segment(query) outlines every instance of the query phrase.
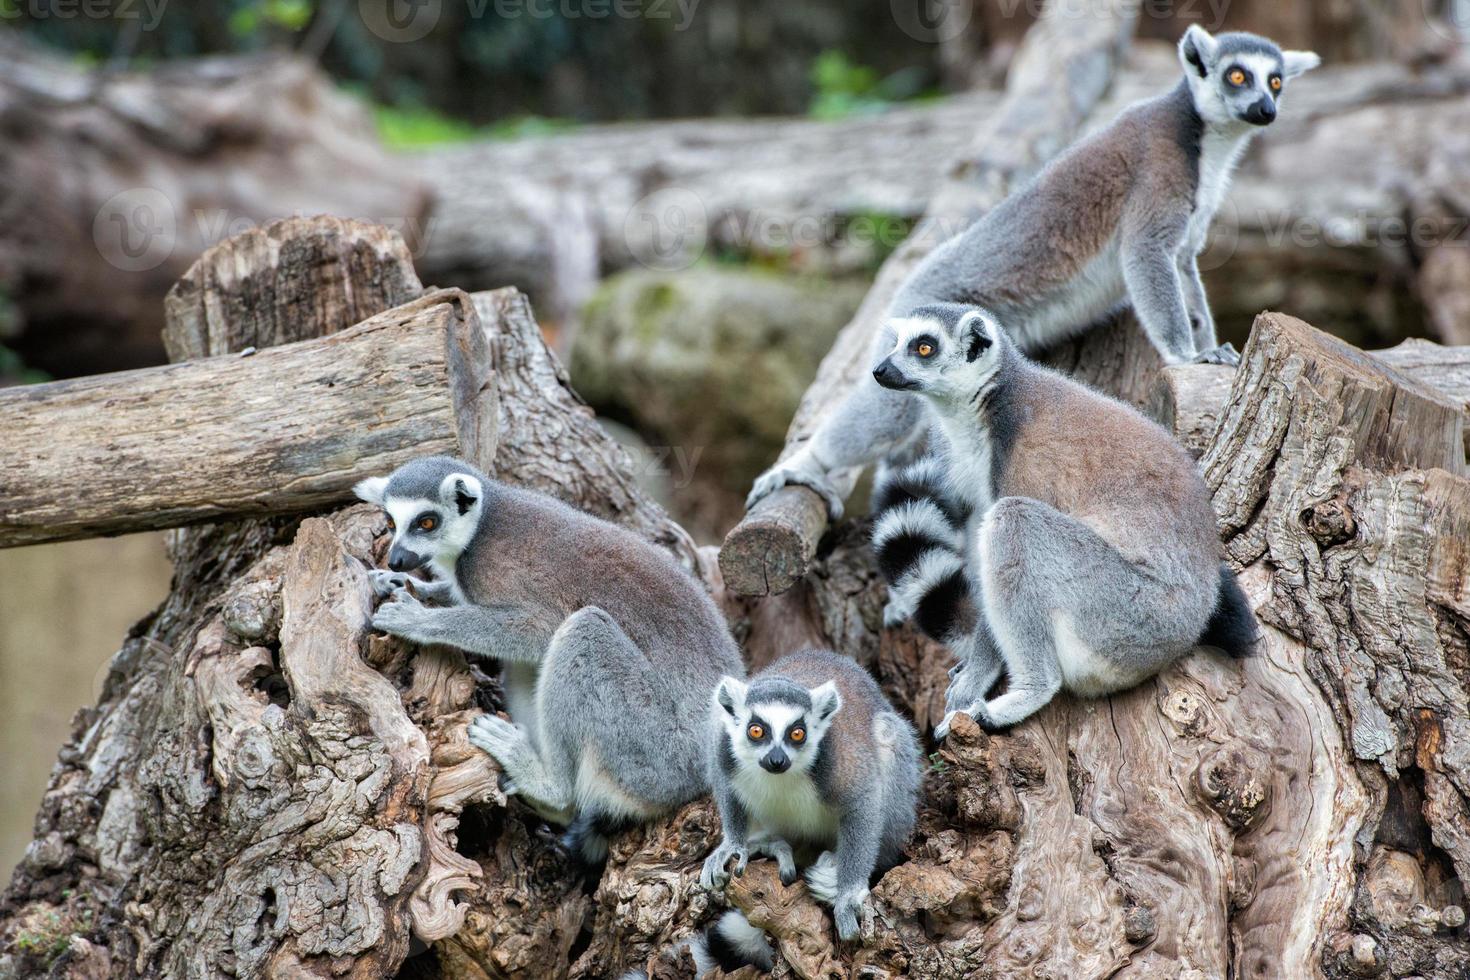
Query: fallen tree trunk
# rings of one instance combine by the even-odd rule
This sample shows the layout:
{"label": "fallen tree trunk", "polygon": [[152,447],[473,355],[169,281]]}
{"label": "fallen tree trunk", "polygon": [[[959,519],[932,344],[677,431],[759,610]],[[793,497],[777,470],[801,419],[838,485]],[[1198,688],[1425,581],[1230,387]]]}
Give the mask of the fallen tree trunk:
{"label": "fallen tree trunk", "polygon": [[334,336],[260,351],[252,356],[220,356],[168,366],[0,391],[0,451],[13,461],[0,480],[0,547],[307,511],[350,499],[353,484],[429,452],[493,456],[495,410],[490,358],[477,316],[466,294],[442,289],[390,309]]}

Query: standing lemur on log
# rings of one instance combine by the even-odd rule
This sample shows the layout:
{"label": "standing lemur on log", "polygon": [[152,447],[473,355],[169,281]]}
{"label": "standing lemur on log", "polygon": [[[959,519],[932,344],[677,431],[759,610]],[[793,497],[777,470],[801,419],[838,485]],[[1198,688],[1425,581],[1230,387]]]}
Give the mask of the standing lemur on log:
{"label": "standing lemur on log", "polygon": [[[1239,363],[1233,348],[1220,347],[1196,262],[1235,166],[1253,134],[1275,119],[1284,83],[1321,63],[1313,52],[1283,51],[1268,39],[1245,33],[1211,34],[1191,25],[1178,46],[1185,78],[1170,92],[1127,108],[1110,126],[1068,148],[1034,178],[959,235],[938,247],[913,270],[892,301],[887,315],[899,319],[928,304],[957,303],[989,309],[1022,352],[1033,353],[1102,322],[1130,304],[1165,363]],[[823,497],[834,521],[843,509],[833,475],[870,464],[915,440],[925,430],[921,402],[863,379],[844,403],[831,412],[804,446],[756,480],[747,507],[788,483],[807,486]],[[880,339],[873,361],[885,355]]]}
{"label": "standing lemur on log", "polygon": [[[385,508],[393,535],[387,571],[370,571],[376,593],[393,599],[377,608],[373,627],[420,644],[440,644],[501,661],[509,722],[488,713],[471,723],[469,740],[500,762],[506,787],[555,824],[569,825],[568,846],[590,863],[604,858],[608,835],[623,826],[657,817],[709,791],[705,747],[710,694],[723,676],[744,677],[742,661],[722,615],[702,586],[666,554],[634,534],[538,493],[499,484],[460,460],[433,456],[409,462],[389,476],[365,480],[355,488],[359,498]],[[407,576],[418,568],[433,571],[433,583]]]}
{"label": "standing lemur on log", "polygon": [[[1096,697],[1134,686],[1201,643],[1244,656],[1255,643],[1254,617],[1232,571],[1223,563],[1210,496],[1192,459],[1169,433],[1134,409],[1024,358],[995,319],[972,307],[944,304],[917,308],[881,330],[884,356],[873,376],[887,390],[920,394],[944,435],[942,454],[879,482],[874,547],[892,590],[888,621],[912,615],[927,633],[951,645],[960,663],[951,674],[945,718],[935,733],[943,739],[956,712],[966,713],[988,729],[1013,725],[1043,707],[1061,689]],[[986,699],[1003,670],[1009,683],[1004,695]]]}

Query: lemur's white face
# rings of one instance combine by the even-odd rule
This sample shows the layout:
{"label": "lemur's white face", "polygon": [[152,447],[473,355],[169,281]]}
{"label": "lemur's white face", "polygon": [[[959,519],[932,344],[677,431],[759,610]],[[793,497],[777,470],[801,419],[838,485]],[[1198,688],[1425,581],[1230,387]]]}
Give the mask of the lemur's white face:
{"label": "lemur's white face", "polygon": [[816,759],[818,748],[841,704],[841,697],[834,682],[829,682],[809,690],[810,706],[789,701],[768,699],[748,700],[749,687],[733,677],[724,677],[716,687],[712,711],[726,731],[733,754],[739,767],[750,769],[759,767],[769,773],[806,772]]}
{"label": "lemur's white face", "polygon": [[410,571],[432,563],[440,569],[452,571],[459,557],[476,534],[483,505],[483,488],[477,477],[461,473],[445,477],[432,497],[420,495],[399,495],[387,492],[390,478],[375,478],[360,482],[354,490],[362,500],[379,504],[386,511],[393,536],[388,563],[393,571]]}
{"label": "lemur's white face", "polygon": [[1001,353],[999,325],[981,309],[969,309],[957,315],[938,312],[930,314],[921,309],[910,316],[890,319],[883,328],[881,349],[886,350],[873,370],[874,379],[881,386],[895,390],[912,391],[941,400],[970,399],[987,384],[999,368]]}
{"label": "lemur's white face", "polygon": [[1279,102],[1287,81],[1319,65],[1321,60],[1315,53],[1304,51],[1280,51],[1274,44],[1250,35],[1227,34],[1217,38],[1193,24],[1181,39],[1178,53],[1198,112],[1206,122],[1215,126],[1239,127],[1268,125],[1276,118]]}

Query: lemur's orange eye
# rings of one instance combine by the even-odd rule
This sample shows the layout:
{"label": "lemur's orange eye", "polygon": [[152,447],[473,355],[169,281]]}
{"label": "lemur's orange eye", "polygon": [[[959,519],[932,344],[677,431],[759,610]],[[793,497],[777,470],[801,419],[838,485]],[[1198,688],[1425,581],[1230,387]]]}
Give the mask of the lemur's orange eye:
{"label": "lemur's orange eye", "polygon": [[759,724],[751,724],[748,729],[748,735],[751,740],[758,741],[764,737],[765,731],[763,727]]}
{"label": "lemur's orange eye", "polygon": [[1269,83],[1270,87],[1273,92],[1278,92],[1282,89],[1283,82],[1281,76],[1271,76]]}
{"label": "lemur's orange eye", "polygon": [[396,531],[396,524],[392,517],[387,517],[387,526],[390,532]]}
{"label": "lemur's orange eye", "polygon": [[794,743],[799,743],[803,742],[806,736],[806,731],[802,728],[798,727],[791,730],[788,737]]}
{"label": "lemur's orange eye", "polygon": [[1239,86],[1244,84],[1246,80],[1245,72],[1241,69],[1237,68],[1229,72],[1227,76],[1229,82],[1233,85]]}
{"label": "lemur's orange eye", "polygon": [[419,519],[417,523],[418,528],[422,531],[429,532],[436,528],[438,523],[437,518],[431,515],[427,515]]}
{"label": "lemur's orange eye", "polygon": [[928,357],[932,355],[934,351],[933,345],[926,343],[920,343],[917,348],[917,353],[922,357]]}

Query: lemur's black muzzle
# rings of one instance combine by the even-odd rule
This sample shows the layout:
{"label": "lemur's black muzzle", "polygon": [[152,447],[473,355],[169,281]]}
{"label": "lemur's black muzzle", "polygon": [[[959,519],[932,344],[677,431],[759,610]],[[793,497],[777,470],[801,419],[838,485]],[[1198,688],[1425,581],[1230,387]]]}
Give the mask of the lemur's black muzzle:
{"label": "lemur's black muzzle", "polygon": [[783,773],[790,768],[791,760],[780,746],[775,747],[760,760],[760,764],[766,771],[776,774]]}
{"label": "lemur's black muzzle", "polygon": [[408,572],[422,567],[428,560],[428,556],[419,554],[396,544],[391,548],[388,560],[389,569],[396,572]]}
{"label": "lemur's black muzzle", "polygon": [[892,363],[891,358],[885,358],[873,371],[874,380],[881,386],[893,390],[907,390],[916,386]]}
{"label": "lemur's black muzzle", "polygon": [[1277,110],[1273,101],[1268,97],[1263,97],[1246,110],[1244,118],[1247,122],[1260,126],[1268,125],[1276,118]]}

